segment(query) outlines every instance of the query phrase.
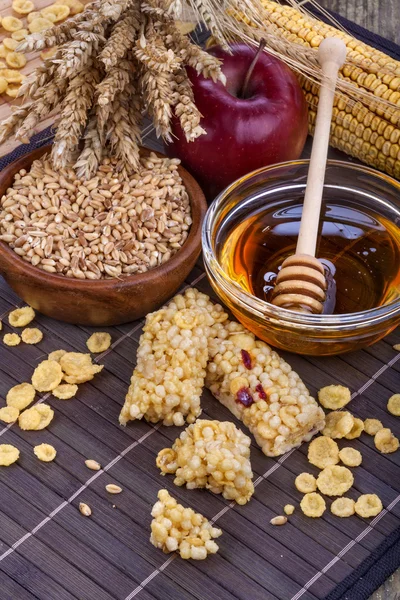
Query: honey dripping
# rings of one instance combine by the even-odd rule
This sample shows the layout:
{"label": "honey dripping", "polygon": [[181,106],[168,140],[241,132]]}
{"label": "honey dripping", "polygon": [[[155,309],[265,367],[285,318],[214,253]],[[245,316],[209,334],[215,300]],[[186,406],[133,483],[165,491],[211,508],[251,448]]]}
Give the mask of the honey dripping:
{"label": "honey dripping", "polygon": [[[321,218],[316,255],[324,265],[328,286],[327,300],[324,305],[324,314],[342,314],[363,311],[383,305],[398,297],[400,290],[400,230],[398,226],[380,215],[364,211],[359,208],[326,202]],[[265,208],[236,223],[226,226],[217,241],[217,253],[223,270],[245,290],[263,300],[270,301],[277,274],[283,261],[295,252],[302,208],[300,203],[284,207]]]}

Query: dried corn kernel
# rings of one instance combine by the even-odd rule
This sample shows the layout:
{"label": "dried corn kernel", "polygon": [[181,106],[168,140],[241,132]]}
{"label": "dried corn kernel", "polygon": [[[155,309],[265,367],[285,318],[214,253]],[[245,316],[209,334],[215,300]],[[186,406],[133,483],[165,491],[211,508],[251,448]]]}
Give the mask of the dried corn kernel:
{"label": "dried corn kernel", "polygon": [[56,350],[52,352],[48,355],[48,360],[59,362],[62,356],[63,356],[68,353],[67,352],[66,350],[59,349],[61,350]]}
{"label": "dried corn kernel", "polygon": [[32,384],[37,391],[42,392],[53,391],[61,382],[63,374],[60,364],[55,361],[46,360],[41,362],[35,370],[32,376]]}
{"label": "dried corn kernel", "polygon": [[322,432],[323,435],[332,438],[342,438],[352,430],[354,423],[354,418],[349,412],[345,411],[337,411],[329,413],[326,417],[326,423],[325,427]]}
{"label": "dried corn kernel", "polygon": [[200,513],[196,513],[190,508],[185,508],[180,504],[165,490],[159,490],[158,495],[158,501],[154,504],[151,514],[153,518],[151,525],[151,534],[150,541],[156,547],[162,549],[165,553],[177,551],[183,559],[203,560],[210,554],[214,554],[219,550],[218,546],[213,540],[222,534],[221,530],[212,526],[210,522]]}
{"label": "dried corn kernel", "polygon": [[54,5],[46,7],[41,10],[41,15],[46,18],[54,22],[58,22],[68,17],[70,13],[70,7],[64,4],[54,4]]}
{"label": "dried corn kernel", "polygon": [[34,453],[37,457],[40,460],[46,462],[50,462],[54,460],[57,454],[56,449],[52,446],[48,444],[43,443],[34,447]]}
{"label": "dried corn kernel", "polygon": [[389,428],[383,428],[378,431],[374,437],[374,442],[377,449],[382,453],[391,453],[396,451],[399,447],[399,440],[393,434]]}
{"label": "dried corn kernel", "polygon": [[1,94],[5,92],[8,86],[8,82],[7,81],[4,77],[0,77],[0,94]]}
{"label": "dried corn kernel", "polygon": [[26,430],[41,430],[45,428],[49,425],[52,420],[54,416],[54,412],[51,407],[45,404],[38,404],[31,408],[24,411],[19,417],[19,425],[21,429]]}
{"label": "dried corn kernel", "polygon": [[40,342],[43,338],[43,332],[37,328],[27,328],[22,331],[21,336],[23,342],[27,344],[36,344]]}
{"label": "dried corn kernel", "polygon": [[318,399],[321,405],[325,408],[332,410],[336,410],[343,407],[350,402],[351,398],[351,393],[349,389],[343,386],[339,385],[331,385],[323,388],[319,390],[318,395]]}
{"label": "dried corn kernel", "polygon": [[320,492],[329,496],[341,496],[350,489],[354,482],[354,476],[348,468],[335,465],[326,467],[318,476],[317,481],[317,486]]}
{"label": "dried corn kernel", "polygon": [[35,313],[33,309],[29,306],[25,306],[25,307],[15,310],[10,313],[8,318],[9,322],[12,327],[26,327],[35,317]]}
{"label": "dried corn kernel", "polygon": [[9,333],[4,335],[3,340],[4,344],[8,345],[9,346],[16,346],[20,344],[21,340],[20,336],[16,333],[12,333],[12,334]]}
{"label": "dried corn kernel", "polygon": [[362,462],[362,457],[361,453],[357,450],[349,447],[344,447],[346,448],[341,449],[339,453],[339,457],[342,463],[347,466],[352,467],[359,466]]}
{"label": "dried corn kernel", "polygon": [[364,422],[364,431],[369,435],[375,436],[378,431],[383,428],[383,426],[382,422],[376,419],[366,419]]}
{"label": "dried corn kernel", "polygon": [[84,11],[84,5],[78,0],[56,0],[55,5],[59,5],[59,4],[67,6],[70,8],[70,15],[73,16]]}
{"label": "dried corn kernel", "polygon": [[355,512],[360,516],[364,518],[368,518],[376,516],[381,512],[383,508],[382,503],[379,497],[375,494],[365,494],[360,496],[355,504]]}
{"label": "dried corn kernel", "polygon": [[389,412],[395,416],[400,416],[400,394],[393,394],[389,399],[387,404],[387,408]]}
{"label": "dried corn kernel", "polygon": [[342,498],[338,498],[333,501],[331,505],[331,511],[334,515],[342,518],[352,516],[355,512],[355,501],[349,498],[344,497]]}
{"label": "dried corn kernel", "polygon": [[17,41],[17,42],[21,42],[23,40],[29,35],[29,31],[26,29],[22,29],[15,32],[11,33],[11,38]]}
{"label": "dried corn kernel", "polygon": [[111,334],[104,332],[96,332],[90,336],[86,343],[87,346],[90,352],[95,353],[100,353],[106,351],[110,347],[111,343]]}
{"label": "dried corn kernel", "polygon": [[16,408],[12,406],[8,406],[0,408],[0,421],[1,421],[8,424],[15,422],[18,418],[19,414],[19,410]]}
{"label": "dried corn kernel", "polygon": [[[21,84],[25,76],[18,71],[14,69],[10,69],[6,68],[7,69],[0,69],[0,77],[3,77],[8,83],[8,89],[19,89],[19,85],[16,87],[9,85],[12,84]],[[27,321],[27,323],[22,325],[18,325],[18,327],[23,327],[31,321]],[[24,308],[30,308],[29,306]],[[22,308],[17,310],[23,310]],[[15,312],[17,311],[12,311]]]}
{"label": "dried corn kernel", "polygon": [[24,67],[26,65],[27,61],[26,57],[23,54],[15,52],[8,52],[5,59],[8,66],[14,69],[20,69]]}
{"label": "dried corn kernel", "polygon": [[289,504],[287,504],[286,506],[285,504],[283,511],[284,509],[285,514],[289,515],[289,516],[293,514],[295,510],[295,507],[293,505]]}
{"label": "dried corn kernel", "polygon": [[21,84],[19,83],[9,83],[5,93],[6,93],[6,95],[12,98],[14,98],[18,97]]}
{"label": "dried corn kernel", "polygon": [[20,411],[24,410],[28,406],[32,403],[35,397],[36,391],[34,387],[29,383],[22,383],[13,387],[9,390],[7,394],[6,399],[7,406],[15,407]]}
{"label": "dried corn kernel", "polygon": [[3,18],[1,23],[3,27],[6,31],[14,32],[23,28],[23,22],[19,19],[12,16],[7,16]]}
{"label": "dried corn kernel", "polygon": [[57,398],[59,399],[66,400],[71,398],[75,396],[78,390],[78,386],[75,384],[59,384],[53,391],[52,389],[52,394]]}
{"label": "dried corn kernel", "polygon": [[30,22],[28,26],[28,28],[31,34],[40,32],[45,31],[52,28],[54,26],[53,25],[52,21],[46,18],[38,17]]}
{"label": "dried corn kernel", "polygon": [[4,38],[2,42],[5,48],[10,51],[14,51],[18,45],[18,43],[15,39],[11,38]]}
{"label": "dried corn kernel", "polygon": [[19,14],[24,15],[26,15],[30,13],[34,10],[34,3],[30,0],[13,0],[12,5],[12,9]]}
{"label": "dried corn kernel", "polygon": [[337,464],[339,461],[339,449],[337,443],[333,440],[325,436],[321,436],[311,441],[308,448],[308,461],[319,468],[323,469],[328,466]]}
{"label": "dried corn kernel", "polygon": [[225,320],[227,316],[219,305],[214,305],[207,296],[194,289],[188,288],[184,294],[175,296],[166,306],[155,312],[147,315],[137,354],[137,365],[133,373],[129,390],[120,417],[120,424],[125,425],[128,421],[144,418],[151,422],[162,421],[164,425],[173,425],[182,426],[184,422],[193,423],[201,412],[200,401],[208,356],[207,340],[211,333],[210,327],[216,323]]}
{"label": "dried corn kernel", "polygon": [[295,480],[295,485],[296,489],[302,493],[306,494],[312,492],[313,492],[317,489],[317,485],[316,478],[312,474],[304,472],[298,475]]}
{"label": "dried corn kernel", "polygon": [[14,446],[7,444],[0,444],[0,466],[9,466],[18,460],[20,453],[18,449]]}
{"label": "dried corn kernel", "polygon": [[85,354],[72,352],[68,352],[59,359],[59,364],[64,372],[64,378],[67,383],[74,384],[83,383],[92,379],[96,373],[100,372],[103,369],[104,365],[97,365],[93,364],[90,354]]}
{"label": "dried corn kernel", "polygon": [[248,502],[254,491],[252,480],[253,475],[249,458],[251,440],[231,422],[223,422],[198,419],[194,424],[188,426],[174,443],[172,447],[160,451],[157,457],[156,464],[161,470],[162,474],[171,473],[175,474],[174,484],[179,486],[186,485],[187,489],[206,488],[217,494],[222,493],[223,497],[229,500],[233,500],[242,505]]}
{"label": "dried corn kernel", "polygon": [[210,362],[207,367],[206,385],[217,399],[247,426],[267,456],[277,456],[284,453],[310,439],[324,427],[324,412],[310,395],[299,377],[284,360],[265,343],[256,339],[254,335],[237,322],[228,321],[222,324],[218,323],[212,327],[209,343]]}
{"label": "dried corn kernel", "polygon": [[364,424],[362,420],[358,418],[353,418],[353,426],[349,433],[347,433],[344,437],[347,439],[354,439],[360,437],[361,434],[364,430]]}
{"label": "dried corn kernel", "polygon": [[321,517],[325,511],[326,505],[325,501],[321,495],[317,493],[307,493],[303,498],[300,503],[300,507],[302,511],[305,515],[309,517],[316,518]]}

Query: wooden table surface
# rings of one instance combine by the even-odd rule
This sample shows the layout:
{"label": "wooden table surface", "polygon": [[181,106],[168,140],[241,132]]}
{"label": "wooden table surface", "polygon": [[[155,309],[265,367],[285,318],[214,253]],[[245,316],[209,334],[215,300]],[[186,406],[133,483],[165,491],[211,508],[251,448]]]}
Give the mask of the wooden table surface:
{"label": "wooden table surface", "polygon": [[[319,3],[326,8],[334,11],[371,31],[378,33],[383,37],[395,42],[400,45],[400,0],[319,0]],[[374,593],[370,600],[398,600],[400,597],[400,567],[390,579]]]}

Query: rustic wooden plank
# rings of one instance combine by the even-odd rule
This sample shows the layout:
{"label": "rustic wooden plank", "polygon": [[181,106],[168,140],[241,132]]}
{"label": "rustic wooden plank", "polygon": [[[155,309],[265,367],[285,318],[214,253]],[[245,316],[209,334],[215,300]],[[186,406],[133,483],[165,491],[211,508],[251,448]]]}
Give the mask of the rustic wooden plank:
{"label": "rustic wooden plank", "polygon": [[34,600],[38,598],[25,589],[10,577],[4,572],[2,572],[1,577],[1,591],[3,600]]}

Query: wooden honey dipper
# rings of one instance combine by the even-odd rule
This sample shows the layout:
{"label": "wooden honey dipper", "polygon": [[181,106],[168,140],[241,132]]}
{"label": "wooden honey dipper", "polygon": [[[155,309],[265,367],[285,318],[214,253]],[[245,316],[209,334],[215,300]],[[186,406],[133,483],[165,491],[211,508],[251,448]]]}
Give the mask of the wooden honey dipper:
{"label": "wooden honey dipper", "polygon": [[340,38],[327,38],[321,42],[318,51],[318,59],[322,72],[322,77],[315,129],[299,233],[295,254],[287,258],[283,263],[277,278],[271,301],[273,305],[301,312],[322,313],[327,286],[323,266],[315,256],[321,208],[334,98],[338,72],[345,60],[346,54],[346,46]]}

